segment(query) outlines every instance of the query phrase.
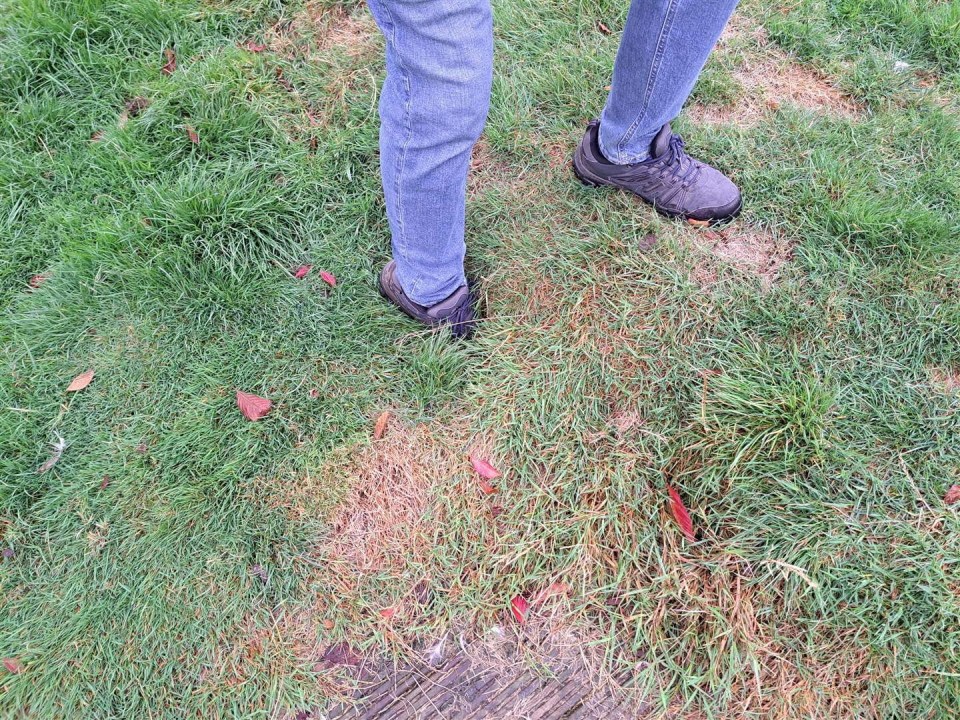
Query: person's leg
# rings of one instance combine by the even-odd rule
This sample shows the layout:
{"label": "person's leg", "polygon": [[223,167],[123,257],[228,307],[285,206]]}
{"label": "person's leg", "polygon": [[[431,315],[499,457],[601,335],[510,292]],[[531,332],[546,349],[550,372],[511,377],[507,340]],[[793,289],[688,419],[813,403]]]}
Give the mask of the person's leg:
{"label": "person's leg", "polygon": [[485,125],[491,85],[493,48],[492,15],[489,0],[368,0],[369,7],[386,39],[387,74],[380,101],[381,128],[380,141],[382,179],[391,234],[396,277],[406,296],[422,306],[430,306],[448,298],[466,284],[463,267],[465,195],[471,150]]}
{"label": "person's leg", "polygon": [[647,159],[651,152],[651,143],[662,127],[678,115],[719,36],[737,4],[737,0],[632,0],[614,67],[611,90],[600,120],[599,144],[604,156],[615,164],[636,163]]}

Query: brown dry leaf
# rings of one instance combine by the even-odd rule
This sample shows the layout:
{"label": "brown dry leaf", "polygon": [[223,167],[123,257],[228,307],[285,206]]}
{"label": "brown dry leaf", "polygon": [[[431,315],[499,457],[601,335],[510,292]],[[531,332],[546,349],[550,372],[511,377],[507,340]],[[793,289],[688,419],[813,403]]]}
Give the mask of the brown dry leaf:
{"label": "brown dry leaf", "polygon": [[393,618],[396,613],[396,607],[388,607],[380,610],[379,613],[384,619],[389,620]]}
{"label": "brown dry leaf", "polygon": [[481,478],[479,482],[480,487],[483,493],[488,495],[496,493],[497,491],[496,487],[491,484],[487,479]]}
{"label": "brown dry leaf", "polygon": [[192,126],[188,125],[185,128],[188,137],[191,143],[197,145],[201,142],[198,134]]}
{"label": "brown dry leaf", "polygon": [[61,437],[57,435],[57,439],[51,446],[51,453],[47,461],[46,461],[37,469],[37,474],[44,474],[54,467],[61,457],[67,446],[66,441]]}
{"label": "brown dry leaf", "polygon": [[612,32],[606,24],[601,21],[597,25],[598,30],[603,34],[608,35],[612,34]]}
{"label": "brown dry leaf", "polygon": [[176,55],[173,49],[167,48],[164,52],[166,60],[165,64],[162,66],[161,71],[164,75],[170,75],[176,70],[177,64]]}
{"label": "brown dry leaf", "polygon": [[960,485],[954,484],[946,491],[944,498],[944,502],[949,505],[955,504],[960,501]]}
{"label": "brown dry leaf", "polygon": [[329,665],[359,665],[361,661],[360,657],[345,641],[331,646],[324,652],[322,659]]}
{"label": "brown dry leaf", "polygon": [[248,41],[240,45],[241,48],[253,53],[259,53],[264,51],[268,47],[264,44],[259,44],[252,40],[248,40]]}
{"label": "brown dry leaf", "polygon": [[97,130],[91,135],[90,140],[91,143],[97,143],[101,142],[104,136],[103,130]]}
{"label": "brown dry leaf", "polygon": [[390,411],[383,411],[378,417],[375,423],[373,435],[373,440],[380,440],[383,436],[389,422],[391,415]]}
{"label": "brown dry leaf", "polygon": [[76,392],[84,389],[91,383],[96,372],[92,369],[91,369],[75,377],[71,382],[67,388],[66,392]]}
{"label": "brown dry leaf", "polygon": [[248,420],[255,421],[260,419],[268,413],[272,406],[272,402],[268,399],[255,395],[237,391],[236,396],[236,403],[241,412]]}
{"label": "brown dry leaf", "polygon": [[534,605],[538,604],[555,595],[566,595],[571,591],[568,585],[562,582],[555,582],[538,592],[532,599],[530,604]]}
{"label": "brown dry leaf", "polygon": [[697,227],[708,227],[710,223],[708,220],[702,220],[691,218],[687,218],[687,222],[692,226]]}
{"label": "brown dry leaf", "polygon": [[324,619],[322,623],[323,627],[328,630],[332,630],[335,626],[335,624],[332,620],[328,619]]}
{"label": "brown dry leaf", "polygon": [[125,103],[125,108],[130,118],[131,117],[136,117],[150,105],[150,100],[142,96],[138,96],[131,99]]}

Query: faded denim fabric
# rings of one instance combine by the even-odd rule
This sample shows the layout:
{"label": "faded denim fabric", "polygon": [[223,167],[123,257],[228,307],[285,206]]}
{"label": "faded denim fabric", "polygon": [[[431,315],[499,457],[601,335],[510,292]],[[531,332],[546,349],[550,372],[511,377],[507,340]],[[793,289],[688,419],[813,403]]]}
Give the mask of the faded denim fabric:
{"label": "faded denim fabric", "polygon": [[[368,5],[385,38],[387,74],[380,100],[380,136],[381,170],[397,277],[407,296],[425,307],[442,301],[466,283],[463,266],[465,253],[464,228],[466,182],[472,147],[482,132],[489,106],[493,64],[492,14],[489,0],[368,0]],[[633,0],[614,67],[612,87],[602,118],[599,143],[603,152],[613,163],[633,163],[648,158],[650,144],[660,127],[677,116],[737,0]]]}

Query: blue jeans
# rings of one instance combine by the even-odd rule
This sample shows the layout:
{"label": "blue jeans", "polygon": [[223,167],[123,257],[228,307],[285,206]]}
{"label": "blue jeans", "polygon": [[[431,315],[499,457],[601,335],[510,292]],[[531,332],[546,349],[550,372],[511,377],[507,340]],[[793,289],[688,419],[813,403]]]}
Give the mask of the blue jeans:
{"label": "blue jeans", "polygon": [[[385,38],[387,74],[380,100],[380,143],[382,179],[398,277],[408,297],[427,307],[444,299],[463,284],[465,194],[471,151],[486,122],[492,81],[493,33],[490,0],[368,0],[368,5]],[[648,158],[650,142],[662,126],[677,116],[738,0],[632,0],[614,67],[612,87],[601,116],[600,143],[604,155],[614,163],[634,163]]]}

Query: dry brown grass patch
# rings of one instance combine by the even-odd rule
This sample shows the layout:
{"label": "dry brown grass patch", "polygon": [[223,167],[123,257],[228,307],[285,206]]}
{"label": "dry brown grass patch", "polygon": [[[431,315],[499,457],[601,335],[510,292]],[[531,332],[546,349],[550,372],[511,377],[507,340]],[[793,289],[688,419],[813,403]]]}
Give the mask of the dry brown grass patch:
{"label": "dry brown grass patch", "polygon": [[289,59],[305,55],[322,62],[325,58],[324,54],[336,49],[353,58],[361,57],[374,49],[377,27],[372,17],[364,8],[350,12],[342,6],[331,7],[311,2],[291,18],[270,28],[265,39],[270,50]]}
{"label": "dry brown grass patch", "polygon": [[931,367],[927,370],[931,384],[938,389],[949,394],[960,392],[960,369],[950,368]]}
{"label": "dry brown grass patch", "polygon": [[[324,561],[348,566],[351,570],[365,572],[393,571],[399,573],[412,562],[424,562],[430,550],[430,534],[427,530],[425,515],[433,497],[443,481],[451,477],[464,462],[448,436],[439,437],[425,424],[409,427],[395,420],[387,428],[382,438],[359,451],[341,471],[351,489],[331,520],[331,534],[318,546],[318,554]],[[442,518],[433,517],[431,523],[442,522]]]}
{"label": "dry brown grass patch", "polygon": [[[730,264],[742,271],[759,277],[763,287],[768,290],[777,278],[782,267],[792,258],[793,242],[778,232],[769,229],[757,228],[739,222],[719,230],[693,231],[692,240],[698,246],[710,252],[715,258]],[[716,271],[707,264],[700,263],[693,271],[695,281],[702,286],[711,284],[717,280]]]}
{"label": "dry brown grass patch", "polygon": [[741,87],[741,95],[733,105],[726,106],[708,105],[693,105],[686,112],[695,123],[728,124],[744,128],[755,127],[765,114],[785,104],[793,105],[816,113],[852,119],[860,115],[862,108],[817,72],[794,61],[785,53],[770,44],[763,28],[745,17],[735,16],[718,43],[718,54],[731,53],[734,47],[747,45],[744,59],[733,73],[734,78]]}

